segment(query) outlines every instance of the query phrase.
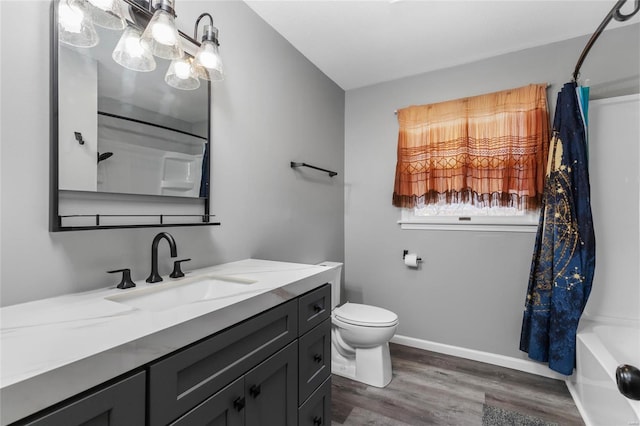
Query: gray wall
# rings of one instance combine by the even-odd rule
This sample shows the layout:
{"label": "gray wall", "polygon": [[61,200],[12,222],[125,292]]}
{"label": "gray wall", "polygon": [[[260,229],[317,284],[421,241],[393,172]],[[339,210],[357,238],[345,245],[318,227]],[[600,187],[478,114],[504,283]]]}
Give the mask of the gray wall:
{"label": "gray wall", "polygon": [[[242,2],[197,2],[182,0],[177,5],[179,27],[191,34],[196,17],[203,12],[211,12],[220,30],[221,50],[227,75],[226,80],[216,84],[213,91],[212,192],[211,210],[223,224],[219,227],[175,228],[169,230],[177,241],[179,256],[192,258],[187,269],[251,257],[287,261],[313,263],[328,259],[342,261],[344,251],[343,196],[344,160],[344,92],[267,25]],[[48,232],[49,80],[50,1],[1,1],[0,5],[2,65],[0,80],[2,121],[1,136],[1,304],[6,305],[114,284],[116,278],[105,273],[109,269],[132,267],[134,280],[144,280],[150,269],[150,245],[156,229],[81,231],[52,234]],[[338,177],[292,170],[289,166],[291,160],[313,163],[338,171]],[[161,274],[169,273],[168,248],[161,246]]]}
{"label": "gray wall", "polygon": [[[414,104],[418,105],[486,93],[533,83],[549,82],[548,99],[553,110],[557,90],[570,79],[577,59],[588,39],[581,38],[530,49],[456,67],[346,92],[345,131],[345,285],[348,299],[385,307],[397,313],[400,320],[398,334],[425,340],[514,357],[524,357],[518,350],[522,313],[535,234],[531,233],[401,230],[397,222],[401,211],[391,205],[396,158],[397,126],[394,110]],[[605,32],[586,59],[581,75],[590,80],[595,97],[605,97],[639,91],[639,56],[640,24],[635,25]],[[401,263],[403,248],[418,253],[425,260],[420,270],[410,270]]]}

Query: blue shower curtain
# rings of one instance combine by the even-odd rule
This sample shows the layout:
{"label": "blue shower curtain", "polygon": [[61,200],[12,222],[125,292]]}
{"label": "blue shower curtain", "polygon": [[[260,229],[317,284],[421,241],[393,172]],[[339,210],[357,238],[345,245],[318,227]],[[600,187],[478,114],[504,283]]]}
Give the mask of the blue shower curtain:
{"label": "blue shower curtain", "polygon": [[595,240],[591,213],[586,140],[586,119],[581,113],[587,109],[581,107],[576,82],[566,83],[558,95],[544,191],[525,304],[520,343],[520,349],[528,354],[531,359],[548,363],[549,368],[565,375],[572,375],[575,364],[575,341],[578,322],[587,301],[591,288],[595,266]]}

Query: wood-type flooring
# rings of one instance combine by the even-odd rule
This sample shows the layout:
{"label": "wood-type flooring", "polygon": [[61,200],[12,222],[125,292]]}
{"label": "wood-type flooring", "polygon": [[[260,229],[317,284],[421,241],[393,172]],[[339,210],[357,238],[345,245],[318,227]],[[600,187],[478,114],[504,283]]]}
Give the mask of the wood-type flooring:
{"label": "wood-type flooring", "polygon": [[[383,389],[373,387],[338,376],[332,376],[332,425],[359,426],[369,425],[373,426],[468,425],[539,425],[554,424],[570,426],[584,424],[564,382],[493,365],[390,343],[394,379]],[[487,407],[495,407],[495,411],[523,417],[518,421],[509,420],[498,421],[483,415]]]}

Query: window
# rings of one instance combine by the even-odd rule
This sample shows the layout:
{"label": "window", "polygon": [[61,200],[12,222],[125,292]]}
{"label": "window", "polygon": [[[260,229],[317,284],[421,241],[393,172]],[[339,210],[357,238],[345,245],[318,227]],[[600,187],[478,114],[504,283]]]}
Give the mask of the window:
{"label": "window", "polygon": [[403,209],[401,223],[426,224],[447,224],[484,225],[536,225],[538,216],[537,211],[543,191],[549,139],[549,122],[546,97],[546,85],[538,84],[484,95],[427,105],[407,107],[398,111],[399,133],[397,162],[393,198],[393,204]]}

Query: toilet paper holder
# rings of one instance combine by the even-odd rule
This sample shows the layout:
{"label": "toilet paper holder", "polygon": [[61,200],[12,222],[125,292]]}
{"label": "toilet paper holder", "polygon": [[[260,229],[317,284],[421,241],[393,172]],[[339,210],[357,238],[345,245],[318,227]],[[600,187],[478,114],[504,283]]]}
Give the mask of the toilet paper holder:
{"label": "toilet paper holder", "polygon": [[[409,250],[405,250],[407,249],[403,250],[403,257],[402,255],[403,261],[408,253],[409,255]],[[422,258],[421,257],[417,257],[417,261],[420,262],[422,262]]]}

